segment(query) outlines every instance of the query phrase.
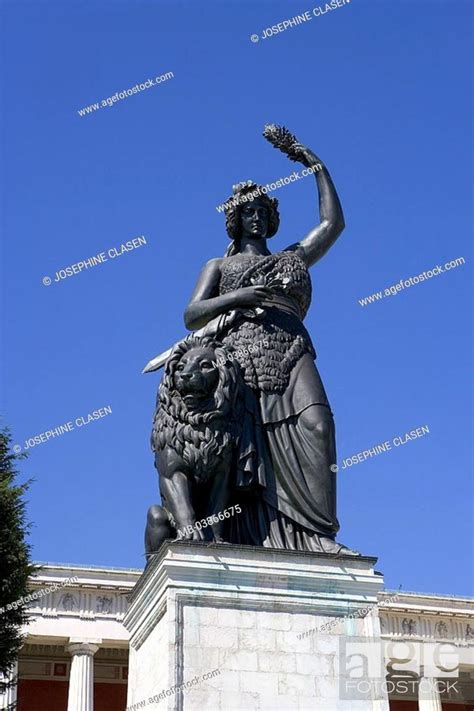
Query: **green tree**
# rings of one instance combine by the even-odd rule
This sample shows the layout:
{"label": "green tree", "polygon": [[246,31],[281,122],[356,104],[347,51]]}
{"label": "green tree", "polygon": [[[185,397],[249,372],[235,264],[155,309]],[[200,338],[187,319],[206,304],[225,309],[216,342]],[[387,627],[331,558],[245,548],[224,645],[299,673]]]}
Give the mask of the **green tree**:
{"label": "green tree", "polygon": [[[28,623],[26,607],[17,602],[28,594],[28,581],[31,574],[37,569],[32,563],[30,557],[31,550],[27,538],[30,526],[26,519],[26,504],[24,496],[31,483],[31,479],[23,484],[16,483],[18,475],[17,464],[28,455],[15,453],[11,446],[11,435],[7,427],[0,431],[0,672],[5,676],[10,673],[18,655],[22,642],[21,627]],[[0,682],[0,693],[6,689],[5,682]]]}

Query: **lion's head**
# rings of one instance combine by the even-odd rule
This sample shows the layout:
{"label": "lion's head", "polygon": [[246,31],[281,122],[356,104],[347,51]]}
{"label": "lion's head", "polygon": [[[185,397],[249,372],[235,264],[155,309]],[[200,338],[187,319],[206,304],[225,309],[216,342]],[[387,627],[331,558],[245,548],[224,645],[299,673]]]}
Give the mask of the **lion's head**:
{"label": "lion's head", "polygon": [[171,446],[188,462],[206,461],[209,465],[208,458],[222,450],[237,433],[242,411],[237,398],[242,382],[238,363],[228,360],[224,346],[211,337],[199,337],[191,335],[176,345],[167,361],[162,382],[159,388],[152,435],[152,449],[158,452],[166,446]]}
{"label": "lion's head", "polygon": [[187,408],[194,411],[203,409],[212,398],[219,382],[219,374],[215,351],[211,346],[198,345],[192,347],[184,353],[174,367],[174,387],[184,402]]}

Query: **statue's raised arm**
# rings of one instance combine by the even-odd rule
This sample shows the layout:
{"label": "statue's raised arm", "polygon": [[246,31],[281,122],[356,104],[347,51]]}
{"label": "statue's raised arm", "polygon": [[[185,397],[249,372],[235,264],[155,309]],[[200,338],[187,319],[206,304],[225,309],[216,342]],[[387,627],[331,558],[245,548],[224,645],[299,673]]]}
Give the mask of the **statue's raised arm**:
{"label": "statue's raised arm", "polygon": [[319,205],[320,221],[303,239],[289,246],[287,250],[296,251],[309,267],[319,260],[335,242],[344,228],[345,224],[342,208],[334,185],[327,169],[323,162],[308,148],[302,145],[286,128],[277,126],[272,124],[265,127],[264,136],[276,147],[289,156],[291,160],[301,163],[313,172],[316,180],[319,196]]}

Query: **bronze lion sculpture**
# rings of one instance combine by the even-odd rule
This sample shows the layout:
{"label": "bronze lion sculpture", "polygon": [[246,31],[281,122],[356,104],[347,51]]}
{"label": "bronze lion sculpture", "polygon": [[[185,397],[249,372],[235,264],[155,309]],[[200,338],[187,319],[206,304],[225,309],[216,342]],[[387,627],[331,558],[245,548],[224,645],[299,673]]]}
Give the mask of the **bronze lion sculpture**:
{"label": "bronze lion sculpture", "polygon": [[[157,551],[164,540],[177,537],[189,540],[206,540],[224,542],[225,521],[216,516],[227,507],[231,485],[229,481],[232,460],[238,442],[243,410],[241,395],[242,380],[238,362],[230,359],[222,344],[209,336],[196,337],[191,335],[176,345],[166,363],[164,375],[158,391],[151,440],[159,482],[162,506],[154,505],[148,510],[145,543],[147,560]],[[196,528],[195,523],[208,519],[209,524]]]}

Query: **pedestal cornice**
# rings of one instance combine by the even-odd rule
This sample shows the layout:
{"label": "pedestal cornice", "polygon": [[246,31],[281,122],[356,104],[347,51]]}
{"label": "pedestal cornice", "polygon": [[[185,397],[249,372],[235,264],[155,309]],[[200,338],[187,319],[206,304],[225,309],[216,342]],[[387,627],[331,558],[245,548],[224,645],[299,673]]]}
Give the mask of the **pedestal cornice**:
{"label": "pedestal cornice", "polygon": [[131,634],[131,644],[138,649],[166,610],[167,596],[171,588],[178,598],[192,590],[193,596],[201,599],[203,604],[209,604],[209,594],[215,606],[225,605],[228,598],[238,598],[238,605],[275,610],[281,605],[296,612],[342,615],[377,602],[377,595],[383,587],[383,577],[373,569],[377,558],[364,556],[341,556],[274,549],[259,547],[170,541],[165,543],[142,575],[131,595],[131,607],[124,620],[124,624]]}

